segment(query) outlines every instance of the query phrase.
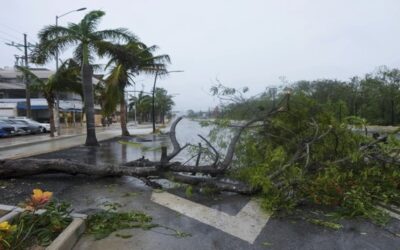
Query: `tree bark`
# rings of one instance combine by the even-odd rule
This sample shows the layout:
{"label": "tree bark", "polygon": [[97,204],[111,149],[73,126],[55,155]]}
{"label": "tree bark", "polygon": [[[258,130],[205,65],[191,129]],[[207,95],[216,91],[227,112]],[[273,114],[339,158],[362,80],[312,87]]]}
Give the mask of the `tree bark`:
{"label": "tree bark", "polygon": [[50,118],[49,116],[50,128],[50,137],[54,137],[55,128],[54,113],[54,102],[50,100],[47,100],[48,104],[49,114]]}
{"label": "tree bark", "polygon": [[[111,165],[97,166],[83,163],[76,161],[61,159],[41,159],[28,158],[24,159],[0,160],[0,178],[16,178],[41,174],[62,173],[74,175],[80,174],[82,175],[102,177],[109,177],[132,176],[138,178],[151,187],[154,183],[148,178],[155,179],[168,179],[172,181],[184,183],[201,187],[211,187],[217,190],[233,192],[244,194],[251,194],[258,191],[245,184],[234,180],[223,178],[217,178],[205,176],[192,176],[185,173],[195,169],[198,173],[202,173],[202,167],[190,168],[174,163],[153,162],[141,159],[129,163],[124,165]],[[206,172],[219,170],[205,166]]]}
{"label": "tree bark", "polygon": [[122,93],[122,96],[120,100],[120,120],[121,126],[122,136],[130,136],[130,134],[127,128],[127,112],[125,98],[124,93]]}
{"label": "tree bark", "polygon": [[82,68],[83,90],[85,107],[86,119],[87,131],[87,135],[86,139],[85,146],[99,146],[96,136],[95,127],[95,118],[94,101],[94,97],[92,81],[92,77],[93,71],[91,65],[84,63],[83,64]]}

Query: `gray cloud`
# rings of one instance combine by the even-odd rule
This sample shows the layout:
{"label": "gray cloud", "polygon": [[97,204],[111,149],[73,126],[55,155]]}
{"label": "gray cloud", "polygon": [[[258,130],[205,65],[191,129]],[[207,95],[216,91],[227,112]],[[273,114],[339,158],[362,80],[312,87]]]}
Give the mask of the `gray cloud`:
{"label": "gray cloud", "polygon": [[[41,0],[29,1],[17,0],[9,2],[4,6],[0,20],[0,66],[12,65],[17,50],[4,45],[4,40],[15,40],[23,36],[17,32],[27,32],[31,41],[36,41],[36,34],[43,26],[54,23],[54,16],[76,8],[101,9],[107,13],[101,24],[102,28],[127,27],[146,43],[160,45],[160,53],[168,53],[172,59],[171,70],[180,69],[186,72],[172,75],[158,82],[160,86],[165,87],[171,93],[180,93],[176,97],[177,109],[204,109],[216,104],[215,100],[206,93],[216,77],[224,83],[235,87],[249,86],[253,93],[265,89],[266,86],[279,84],[279,76],[285,76],[291,81],[304,79],[327,78],[347,79],[354,75],[360,75],[371,71],[381,64],[399,68],[400,60],[396,53],[399,49],[399,1],[363,1],[359,0],[347,1],[294,0],[278,1],[209,0],[195,1],[173,0],[136,0],[132,1],[114,0],[59,1]],[[73,13],[61,19],[61,24],[78,21],[85,13]],[[140,85],[144,82],[146,90],[150,89],[152,78],[139,76]],[[68,57],[68,52],[62,56]]]}

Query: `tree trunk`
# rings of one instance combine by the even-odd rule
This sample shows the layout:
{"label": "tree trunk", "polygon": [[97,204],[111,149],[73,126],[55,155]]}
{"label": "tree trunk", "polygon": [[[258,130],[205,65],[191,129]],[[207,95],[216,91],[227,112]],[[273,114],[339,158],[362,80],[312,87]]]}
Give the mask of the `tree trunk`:
{"label": "tree trunk", "polygon": [[120,119],[122,134],[122,136],[130,136],[129,132],[127,128],[127,117],[126,106],[124,93],[122,93],[122,95],[120,99]]}
{"label": "tree trunk", "polygon": [[50,137],[54,137],[55,128],[54,113],[54,102],[53,102],[49,100],[47,100],[48,104],[49,112],[50,132]]}
{"label": "tree trunk", "polygon": [[394,104],[394,100],[391,100],[391,125],[394,126],[395,122],[395,117]]}
{"label": "tree trunk", "polygon": [[99,146],[96,136],[95,127],[95,119],[94,114],[95,116],[94,103],[94,96],[92,82],[92,77],[93,71],[91,65],[87,64],[88,63],[83,63],[82,69],[83,89],[85,107],[86,119],[87,131],[87,135],[86,139],[85,146]]}

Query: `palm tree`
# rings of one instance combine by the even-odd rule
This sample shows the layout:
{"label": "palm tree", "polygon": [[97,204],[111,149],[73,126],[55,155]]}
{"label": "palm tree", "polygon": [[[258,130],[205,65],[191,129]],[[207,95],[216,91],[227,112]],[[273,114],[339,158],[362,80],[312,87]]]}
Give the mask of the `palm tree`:
{"label": "palm tree", "polygon": [[125,88],[135,83],[133,80],[135,76],[141,73],[146,73],[150,74],[155,73],[158,71],[166,71],[166,63],[170,63],[170,59],[168,55],[153,55],[153,53],[157,48],[157,46],[148,47],[143,43],[135,41],[132,41],[124,45],[114,45],[108,48],[103,47],[105,51],[100,51],[101,56],[107,55],[111,58],[106,67],[110,69],[108,77],[106,79],[107,87],[107,91],[110,101],[107,103],[111,104],[114,100],[114,107],[118,104],[120,105],[120,114],[122,135],[129,136],[129,132],[127,128],[127,112],[125,96]]}
{"label": "palm tree", "polygon": [[89,12],[84,17],[79,24],[71,23],[66,27],[50,25],[42,29],[39,33],[39,44],[33,54],[35,62],[40,63],[44,63],[57,54],[71,46],[75,46],[74,57],[82,66],[81,71],[83,84],[83,90],[86,118],[87,131],[86,146],[98,146],[95,130],[93,85],[92,84],[93,69],[91,63],[96,53],[101,49],[110,46],[112,41],[122,41],[126,42],[136,40],[135,36],[127,30],[122,28],[97,31],[97,27],[101,18],[106,13],[98,10]]}
{"label": "palm tree", "polygon": [[165,116],[171,111],[174,104],[175,104],[173,100],[173,96],[168,94],[166,89],[162,88],[156,88],[155,93],[155,105],[158,111],[159,121],[165,124]]}
{"label": "palm tree", "polygon": [[133,108],[133,106],[135,106],[139,122],[143,122],[151,120],[150,119],[151,110],[152,104],[152,98],[150,95],[146,94],[143,91],[139,92],[138,97],[133,97],[130,99],[129,108],[131,111]]}
{"label": "palm tree", "polygon": [[39,92],[43,95],[46,100],[48,105],[50,125],[50,137],[54,137],[55,128],[54,117],[55,91],[69,91],[77,93],[82,96],[82,84],[79,78],[80,68],[78,64],[72,60],[66,60],[61,66],[57,72],[49,77],[46,81],[42,79],[30,70],[24,67],[17,66],[17,69],[21,71],[31,79],[30,89],[33,91]]}

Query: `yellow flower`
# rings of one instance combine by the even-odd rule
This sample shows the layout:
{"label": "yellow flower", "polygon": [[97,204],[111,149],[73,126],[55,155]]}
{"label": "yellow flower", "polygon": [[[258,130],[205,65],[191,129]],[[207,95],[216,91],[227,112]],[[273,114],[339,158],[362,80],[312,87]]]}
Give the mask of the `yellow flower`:
{"label": "yellow flower", "polygon": [[7,221],[3,221],[5,222],[1,222],[0,225],[0,231],[11,231],[14,227],[10,225]]}
{"label": "yellow flower", "polygon": [[34,188],[33,193],[31,197],[31,200],[34,206],[41,205],[45,204],[46,203],[50,200],[52,196],[52,192],[47,192],[49,191],[44,192],[40,189],[35,189]]}

